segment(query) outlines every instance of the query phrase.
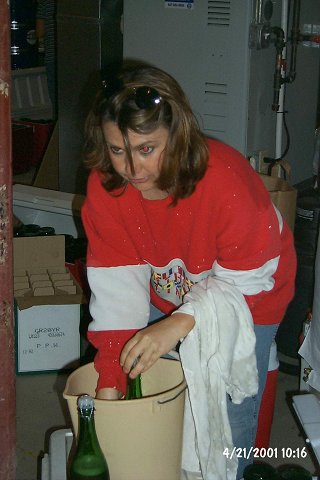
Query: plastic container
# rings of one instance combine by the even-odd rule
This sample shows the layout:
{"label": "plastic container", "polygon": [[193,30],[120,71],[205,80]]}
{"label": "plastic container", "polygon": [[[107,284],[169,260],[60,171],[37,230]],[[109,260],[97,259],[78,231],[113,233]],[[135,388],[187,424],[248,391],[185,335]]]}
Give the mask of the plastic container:
{"label": "plastic container", "polygon": [[67,480],[67,458],[71,449],[73,441],[73,434],[70,428],[64,428],[52,432],[49,438],[49,452],[44,454],[41,464],[41,480]]}
{"label": "plastic container", "polygon": [[11,75],[12,84],[11,111],[13,120],[21,120],[21,118],[26,118],[34,120],[48,120],[52,119],[52,106],[49,95],[47,83],[47,76],[45,66],[40,67],[19,69],[17,70],[12,70]]}
{"label": "plastic container", "polygon": [[[97,435],[102,449],[107,460],[112,480],[121,480],[125,479],[136,480],[180,480],[184,405],[186,384],[180,362],[175,360],[161,358],[146,373],[142,374],[142,380],[143,398],[135,400],[123,400],[117,401],[95,400],[95,414]],[[80,394],[87,393],[94,396],[98,376],[92,362],[74,371],[68,378],[63,395],[67,401],[74,431],[76,437],[78,427],[77,398]]]}
{"label": "plastic container", "polygon": [[[306,443],[312,447],[316,460],[320,467],[320,391],[312,393],[294,395],[292,398],[292,404],[298,419],[304,432],[304,436],[306,439]],[[299,452],[300,456],[305,454],[308,448],[304,447]]]}
{"label": "plastic container", "polygon": [[10,0],[11,36],[11,65],[12,69],[20,69],[33,67],[37,66],[38,57],[36,41],[36,7],[37,2],[34,0]]}
{"label": "plastic container", "polygon": [[84,200],[84,196],[79,194],[74,194],[19,184],[13,185],[13,214],[24,224],[37,224],[41,227],[45,227],[50,226],[54,229],[56,234],[62,234],[71,235],[75,238],[80,237],[85,237],[80,216],[81,207]]}

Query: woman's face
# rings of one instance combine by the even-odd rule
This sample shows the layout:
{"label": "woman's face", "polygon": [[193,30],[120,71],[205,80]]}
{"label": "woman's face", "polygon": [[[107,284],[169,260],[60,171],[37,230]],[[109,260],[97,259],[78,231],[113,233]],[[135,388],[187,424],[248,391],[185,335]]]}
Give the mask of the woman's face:
{"label": "woman's face", "polygon": [[112,164],[116,172],[142,193],[143,197],[150,200],[161,199],[167,197],[168,193],[161,190],[157,187],[156,182],[159,176],[163,158],[164,152],[168,138],[168,131],[165,127],[160,127],[148,134],[139,134],[129,129],[128,136],[134,168],[134,173],[131,172],[130,165],[127,156],[122,135],[118,127],[114,122],[108,121],[103,126],[103,132]]}

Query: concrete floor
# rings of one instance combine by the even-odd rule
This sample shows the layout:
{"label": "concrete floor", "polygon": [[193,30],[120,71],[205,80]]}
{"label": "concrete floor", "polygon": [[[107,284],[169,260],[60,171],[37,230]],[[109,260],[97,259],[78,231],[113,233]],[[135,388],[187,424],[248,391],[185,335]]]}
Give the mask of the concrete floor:
{"label": "concrete floor", "polygon": [[[17,480],[41,480],[41,458],[44,452],[48,452],[48,442],[50,435],[54,430],[71,426],[66,402],[62,395],[68,374],[53,374],[21,375],[17,376],[16,386],[17,390]],[[292,392],[297,392],[300,378],[280,372],[278,377],[276,402],[274,420],[271,435],[270,447],[278,447],[278,452],[283,447],[304,447],[306,444],[295,419],[291,411],[288,396]],[[315,474],[317,462],[313,460],[311,451],[306,458],[296,462]],[[278,454],[278,458],[267,459],[269,463],[275,467],[288,462]]]}

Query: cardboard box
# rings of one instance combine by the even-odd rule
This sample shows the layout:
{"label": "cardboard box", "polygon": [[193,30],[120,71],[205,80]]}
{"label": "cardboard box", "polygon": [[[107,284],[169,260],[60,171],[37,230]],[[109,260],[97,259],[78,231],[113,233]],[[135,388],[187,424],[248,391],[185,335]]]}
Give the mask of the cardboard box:
{"label": "cardboard box", "polygon": [[[48,237],[25,237],[13,239],[14,257],[14,282],[17,366],[17,373],[66,370],[78,366],[80,357],[80,335],[79,331],[81,304],[85,302],[84,296],[81,288],[65,266],[64,236],[57,235]],[[61,284],[61,276],[69,278],[67,284]]]}

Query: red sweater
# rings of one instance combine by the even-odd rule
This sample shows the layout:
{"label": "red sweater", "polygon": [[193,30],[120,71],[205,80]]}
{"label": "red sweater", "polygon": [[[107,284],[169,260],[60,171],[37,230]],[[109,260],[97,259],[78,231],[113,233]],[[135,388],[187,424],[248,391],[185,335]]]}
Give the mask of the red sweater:
{"label": "red sweater", "polygon": [[[92,291],[90,310],[93,319],[89,326],[89,332],[103,331],[104,344],[109,337],[116,338],[118,347],[110,347],[109,360],[115,364],[124,343],[136,331],[148,324],[150,302],[167,314],[178,308],[183,302],[183,295],[196,283],[210,275],[215,275],[237,286],[245,296],[255,324],[272,324],[280,322],[293,295],[296,264],[292,233],[272,204],[270,198],[259,177],[242,155],[228,145],[209,139],[210,157],[207,172],[190,197],[179,201],[175,207],[170,206],[171,198],[160,200],[145,200],[137,189],[129,185],[124,194],[116,197],[106,191],[101,184],[102,174],[96,171],[91,172],[88,182],[87,197],[81,214],[89,243],[87,261],[88,280]],[[109,379],[113,385],[113,373]]]}

